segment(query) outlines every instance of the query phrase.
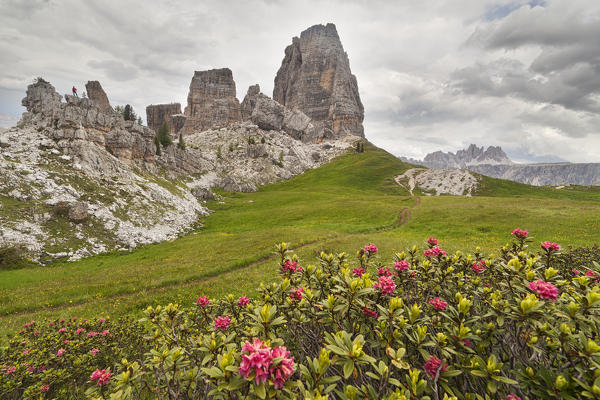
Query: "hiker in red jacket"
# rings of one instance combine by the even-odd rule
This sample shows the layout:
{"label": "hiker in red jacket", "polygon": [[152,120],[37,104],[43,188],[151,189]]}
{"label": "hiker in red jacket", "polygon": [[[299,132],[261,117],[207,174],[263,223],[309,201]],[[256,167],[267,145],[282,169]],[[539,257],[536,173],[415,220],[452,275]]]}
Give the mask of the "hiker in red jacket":
{"label": "hiker in red jacket", "polygon": [[77,96],[78,98],[77,90],[75,86],[73,86],[72,91],[73,95]]}

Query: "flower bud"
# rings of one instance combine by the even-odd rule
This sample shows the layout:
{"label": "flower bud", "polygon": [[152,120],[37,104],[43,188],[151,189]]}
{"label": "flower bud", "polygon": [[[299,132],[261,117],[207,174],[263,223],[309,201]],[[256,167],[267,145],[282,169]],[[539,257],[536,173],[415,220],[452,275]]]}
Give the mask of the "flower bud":
{"label": "flower bud", "polygon": [[526,371],[529,377],[533,378],[535,375],[534,371],[532,367],[528,367],[527,366]]}
{"label": "flower bud", "polygon": [[600,351],[600,347],[594,340],[590,339],[588,339],[588,341],[585,347],[587,353],[590,354],[596,353]]}
{"label": "flower bud", "polygon": [[567,307],[569,314],[573,318],[579,309],[579,305],[571,301]]}
{"label": "flower bud", "polygon": [[548,281],[553,277],[555,276],[560,272],[552,267],[550,267],[545,270],[545,275],[546,281]]}
{"label": "flower bud", "polygon": [[391,298],[389,302],[389,309],[392,313],[396,310],[402,307],[403,303],[401,298],[397,297],[393,297],[395,298]]}
{"label": "flower bud", "polygon": [[558,375],[556,378],[555,382],[555,386],[558,390],[562,390],[566,389],[569,385],[569,384],[565,377],[561,375]]}
{"label": "flower bud", "polygon": [[526,277],[528,281],[532,281],[534,279],[535,275],[534,271],[530,270],[529,269],[526,273]]}
{"label": "flower bud", "polygon": [[458,310],[460,313],[467,314],[469,311],[471,307],[472,303],[471,301],[465,298],[464,298],[462,299],[461,299],[458,305]]}

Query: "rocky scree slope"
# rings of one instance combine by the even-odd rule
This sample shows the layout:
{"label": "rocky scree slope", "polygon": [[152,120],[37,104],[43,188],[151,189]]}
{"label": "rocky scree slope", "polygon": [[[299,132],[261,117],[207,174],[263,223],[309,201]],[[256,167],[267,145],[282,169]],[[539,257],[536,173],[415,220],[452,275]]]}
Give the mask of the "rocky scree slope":
{"label": "rocky scree slope", "polygon": [[414,168],[406,171],[402,174],[395,177],[396,183],[405,188],[413,195],[415,189],[421,190],[424,194],[429,196],[434,195],[438,196],[443,194],[470,197],[476,190],[478,186],[477,178],[467,170],[453,169],[436,169]]}
{"label": "rocky scree slope", "polygon": [[240,191],[253,191],[260,185],[288,178],[325,163],[352,145],[352,138],[320,144],[303,143],[281,131],[261,129],[251,122],[238,122],[222,128],[192,133],[186,137],[187,148],[181,149],[175,144],[162,148],[159,156],[154,140],[155,131],[124,119],[106,106],[103,112],[94,100],[65,95],[65,103],[49,82],[39,80],[28,87],[23,103],[27,109],[17,127],[0,131],[0,167],[4,172],[4,178],[0,183],[0,245],[24,245],[35,260],[44,261],[65,257],[70,260],[115,249],[130,249],[142,244],[167,240],[193,228],[199,216],[209,214],[202,201],[212,197],[211,187]]}

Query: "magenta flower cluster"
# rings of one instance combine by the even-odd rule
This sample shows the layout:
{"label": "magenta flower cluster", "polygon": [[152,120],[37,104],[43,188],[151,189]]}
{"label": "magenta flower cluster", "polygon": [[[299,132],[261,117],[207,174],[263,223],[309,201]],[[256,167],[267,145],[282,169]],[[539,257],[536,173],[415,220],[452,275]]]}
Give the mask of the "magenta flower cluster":
{"label": "magenta flower cluster", "polygon": [[256,384],[264,383],[270,378],[273,382],[275,388],[280,389],[295,370],[294,359],[284,345],[272,349],[259,339],[255,338],[252,343],[246,342],[242,348],[242,360],[239,369],[239,373],[246,379],[250,379],[254,378]]}
{"label": "magenta flower cluster", "polygon": [[365,245],[364,250],[364,251],[370,255],[370,254],[374,254],[378,252],[378,250],[377,246],[372,243]]}
{"label": "magenta flower cluster", "polygon": [[241,296],[238,300],[237,304],[239,308],[240,307],[246,307],[250,302],[249,298],[246,296]]}
{"label": "magenta flower cluster", "polygon": [[305,292],[303,288],[295,288],[297,289],[292,289],[292,293],[288,296],[294,301],[298,301],[302,300],[303,296],[303,292],[304,294]]}
{"label": "magenta flower cluster", "polygon": [[219,330],[224,331],[228,328],[231,322],[231,319],[227,316],[220,316],[215,319],[214,324],[215,330]]}
{"label": "magenta flower cluster", "polygon": [[537,293],[540,298],[543,299],[556,300],[558,296],[558,290],[552,283],[548,282],[539,279],[529,283],[528,286],[529,289]]}
{"label": "magenta flower cluster", "polygon": [[541,246],[542,248],[548,251],[559,251],[561,248],[561,246],[555,242],[546,241],[541,244]]}
{"label": "magenta flower cluster", "polygon": [[205,296],[201,296],[197,299],[196,303],[202,307],[205,307],[209,305],[210,304],[210,300]]}
{"label": "magenta flower cluster", "polygon": [[410,266],[409,262],[407,260],[403,259],[404,260],[395,261],[394,265],[394,269],[396,269],[396,271],[401,271],[408,270]]}
{"label": "magenta flower cluster", "polygon": [[435,246],[431,248],[424,251],[424,255],[428,258],[433,258],[447,255],[446,251],[445,251],[437,246]]}
{"label": "magenta flower cluster", "polygon": [[427,239],[427,243],[431,246],[437,246],[439,242],[438,239],[434,238],[435,237],[430,237]]}
{"label": "magenta flower cluster", "polygon": [[483,260],[473,264],[471,267],[472,270],[478,274],[480,274],[484,272],[486,268],[485,260],[484,262]]}
{"label": "magenta flower cluster", "polygon": [[448,303],[444,301],[440,298],[438,297],[436,297],[429,300],[429,304],[433,306],[434,309],[439,310],[445,310],[445,307],[446,309]]}
{"label": "magenta flower cluster", "polygon": [[109,370],[101,369],[103,370],[97,369],[92,373],[90,377],[90,381],[97,381],[97,386],[102,386],[109,382],[112,375],[112,374]]}
{"label": "magenta flower cluster", "polygon": [[359,277],[363,277],[361,276],[366,272],[365,269],[366,268],[360,267],[358,268],[354,268],[353,271],[354,274]]}
{"label": "magenta flower cluster", "polygon": [[300,266],[298,266],[296,261],[291,262],[290,260],[286,260],[286,261],[282,267],[282,271],[285,272],[289,271],[294,272],[302,272],[303,270],[304,269]]}
{"label": "magenta flower cluster", "polygon": [[515,229],[510,233],[519,239],[523,240],[527,238],[529,234],[530,233],[526,230],[522,230],[520,227]]}
{"label": "magenta flower cluster", "polygon": [[380,290],[381,293],[385,295],[388,294],[393,294],[395,290],[396,286],[396,285],[391,277],[387,276],[380,276],[378,282],[374,283],[373,287],[376,289]]}
{"label": "magenta flower cluster", "polygon": [[[424,367],[425,371],[431,376],[435,376],[437,373],[439,369],[441,373],[447,371],[447,364],[444,363],[443,366],[440,359],[434,356],[431,356],[429,360],[425,362]],[[440,368],[441,365],[441,370]]]}

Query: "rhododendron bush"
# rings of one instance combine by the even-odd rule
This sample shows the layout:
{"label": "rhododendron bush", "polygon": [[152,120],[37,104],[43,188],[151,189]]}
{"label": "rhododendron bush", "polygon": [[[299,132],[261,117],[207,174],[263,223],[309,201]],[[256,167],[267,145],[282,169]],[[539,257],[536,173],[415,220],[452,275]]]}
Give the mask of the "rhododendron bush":
{"label": "rhododendron bush", "polygon": [[[54,372],[74,351],[81,355],[87,397],[118,399],[241,399],[254,398],[363,399],[600,399],[600,268],[595,261],[574,265],[561,258],[559,243],[548,241],[534,243],[528,232],[519,228],[512,231],[512,241],[494,254],[445,252],[443,242],[430,236],[421,249],[415,246],[388,259],[381,258],[376,244],[368,243],[354,255],[321,253],[313,264],[298,259],[284,242],[277,246],[280,281],[261,286],[258,297],[210,299],[200,293],[194,304],[150,307],[145,311],[146,338],[98,333],[103,342],[97,344],[71,326],[60,334],[57,325],[37,336],[27,331],[13,339],[0,360],[2,389],[35,397],[55,397],[68,383],[47,371],[29,373],[25,367],[33,355],[24,351],[45,345],[40,336],[48,337],[47,362]],[[114,359],[93,362],[108,346],[130,354],[113,354]],[[61,334],[78,344],[60,344]],[[130,346],[137,339],[138,352]]]}

